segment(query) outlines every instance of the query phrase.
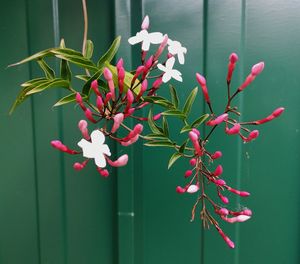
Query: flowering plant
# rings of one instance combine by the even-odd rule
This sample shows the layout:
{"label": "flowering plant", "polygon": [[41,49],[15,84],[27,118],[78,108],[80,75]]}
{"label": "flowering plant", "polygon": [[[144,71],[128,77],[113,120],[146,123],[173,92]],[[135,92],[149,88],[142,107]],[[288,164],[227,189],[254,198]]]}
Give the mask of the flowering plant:
{"label": "flowering plant", "polygon": [[[168,169],[180,158],[188,159],[190,166],[186,171],[184,176],[186,183],[175,188],[178,194],[196,194],[196,200],[191,213],[191,220],[194,220],[198,207],[204,227],[214,226],[229,247],[234,248],[234,244],[221,228],[217,218],[230,223],[243,222],[249,219],[253,213],[247,207],[237,212],[228,208],[229,200],[226,196],[227,191],[242,197],[250,196],[249,192],[237,190],[228,185],[222,178],[223,170],[222,165],[214,165],[222,156],[222,152],[218,150],[210,151],[208,147],[209,140],[216,129],[222,127],[227,135],[238,135],[243,142],[250,142],[259,136],[259,131],[250,129],[249,127],[260,125],[270,121],[282,114],[284,107],[277,108],[267,117],[254,121],[241,122],[239,109],[232,105],[235,98],[248,87],[263,70],[265,66],[263,62],[255,64],[243,83],[233,93],[231,87],[231,80],[238,58],[237,54],[233,53],[229,56],[228,71],[226,80],[228,97],[222,113],[215,113],[209,94],[205,77],[196,72],[196,80],[200,86],[209,111],[191,122],[189,116],[199,88],[194,88],[186,99],[184,104],[180,105],[178,95],[175,87],[170,84],[170,99],[160,95],[160,89],[172,79],[182,83],[183,79],[180,72],[174,68],[176,62],[184,64],[187,50],[179,41],[173,40],[159,32],[148,32],[149,26],[149,19],[146,15],[141,25],[141,31],[127,41],[132,45],[141,44],[141,64],[132,71],[125,70],[123,60],[119,59],[115,66],[112,61],[119,47],[121,38],[117,37],[108,50],[96,63],[91,60],[93,52],[93,42],[85,39],[82,52],[66,48],[63,39],[59,48],[51,48],[37,53],[13,65],[17,65],[31,61],[36,61],[44,73],[43,77],[30,80],[21,85],[22,89],[12,107],[11,112],[27,98],[34,94],[43,92],[53,87],[62,88],[69,93],[53,105],[60,106],[71,103],[77,104],[85,114],[86,120],[80,120],[78,126],[83,138],[79,140],[77,150],[70,148],[57,139],[50,143],[54,148],[69,154],[83,156],[85,160],[74,163],[74,169],[80,171],[90,162],[94,162],[97,170],[102,177],[108,177],[110,173],[109,167],[120,167],[126,165],[129,158],[126,153],[115,160],[111,159],[111,151],[105,142],[108,137],[126,148],[140,139],[144,140],[144,145],[152,147],[167,147],[175,150],[168,163]],[[168,120],[171,116],[183,124],[179,133],[186,133],[186,139],[179,143],[172,138],[169,131]],[[70,64],[84,69],[84,74],[74,76],[83,81],[82,90],[73,89]],[[60,74],[55,73],[46,61],[49,57],[54,57],[60,60]],[[215,189],[220,200],[214,201],[207,193],[207,187]],[[210,127],[209,134],[202,136],[199,131],[199,125]],[[97,124],[97,129],[89,133],[87,121]],[[152,133],[142,135],[146,123]],[[131,118],[137,122],[133,127],[129,127],[128,122]],[[142,116],[142,109],[147,109],[148,116]],[[149,48],[154,45],[158,45],[153,53]],[[158,105],[163,111],[155,114]]]}

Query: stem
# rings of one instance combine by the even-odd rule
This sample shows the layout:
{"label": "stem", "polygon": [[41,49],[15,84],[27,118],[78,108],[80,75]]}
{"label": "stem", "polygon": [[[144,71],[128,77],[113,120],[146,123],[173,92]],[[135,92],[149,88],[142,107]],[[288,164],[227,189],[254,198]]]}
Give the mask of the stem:
{"label": "stem", "polygon": [[86,0],[82,0],[82,4],[84,20],[84,29],[83,40],[82,49],[82,53],[85,57],[86,50],[86,46],[88,30],[88,16],[87,11]]}

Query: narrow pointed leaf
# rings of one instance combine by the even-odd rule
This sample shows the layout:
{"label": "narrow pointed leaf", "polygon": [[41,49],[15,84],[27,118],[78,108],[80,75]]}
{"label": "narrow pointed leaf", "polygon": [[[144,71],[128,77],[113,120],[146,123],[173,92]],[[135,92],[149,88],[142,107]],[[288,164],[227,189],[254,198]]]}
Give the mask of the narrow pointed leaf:
{"label": "narrow pointed leaf", "polygon": [[[62,98],[53,105],[55,107],[60,106],[71,103],[76,102],[76,93],[71,93],[73,94],[70,94]],[[87,99],[87,96],[81,94],[84,101],[85,100]]]}
{"label": "narrow pointed leaf", "polygon": [[178,110],[169,110],[162,113],[164,116],[172,116],[177,117],[181,119],[185,119],[186,117],[186,115],[180,111]]}
{"label": "narrow pointed leaf", "polygon": [[[62,79],[65,79],[71,81],[71,75],[72,77],[71,71],[69,65],[69,64],[66,60],[62,59],[60,63],[60,75]],[[61,39],[60,46],[61,49],[65,49],[65,44],[64,39]]]}
{"label": "narrow pointed leaf", "polygon": [[36,84],[43,83],[41,82],[46,82],[49,80],[47,79],[43,77],[44,78],[38,78],[30,80],[22,84],[21,83],[21,87],[25,87],[30,86]]}
{"label": "narrow pointed leaf", "polygon": [[168,163],[168,169],[170,169],[173,164],[181,157],[183,156],[179,153],[177,152],[175,152],[171,157]]}
{"label": "narrow pointed leaf", "polygon": [[81,56],[65,55],[59,54],[55,54],[56,57],[62,59],[63,59],[71,63],[76,64],[76,65],[89,70],[93,71],[97,71],[98,69],[94,63],[87,59]]}
{"label": "narrow pointed leaf", "polygon": [[26,93],[26,95],[30,95],[32,94],[41,92],[49,88],[58,87],[68,88],[69,86],[69,82],[63,79],[51,79],[53,80],[48,80],[48,81],[36,86],[32,89]]}
{"label": "narrow pointed leaf", "polygon": [[197,127],[205,121],[209,116],[209,114],[205,114],[201,116],[197,119],[191,124],[191,127]]}
{"label": "narrow pointed leaf", "polygon": [[168,138],[164,135],[160,134],[149,134],[145,136],[144,137],[149,140],[153,140],[157,139],[156,140],[162,139],[164,140]]}
{"label": "narrow pointed leaf", "polygon": [[198,91],[198,87],[194,88],[191,92],[184,105],[183,109],[183,113],[186,115],[188,115],[190,111],[196,97]]}
{"label": "narrow pointed leaf", "polygon": [[184,153],[184,151],[186,147],[188,140],[189,139],[185,140],[185,141],[180,147],[178,151],[180,153]]}
{"label": "narrow pointed leaf", "polygon": [[26,58],[16,63],[9,65],[8,67],[16,66],[30,61],[39,59],[40,58],[44,58],[45,56],[49,56],[53,55],[51,53],[52,48],[51,48],[49,49],[48,49],[41,51]]}
{"label": "narrow pointed leaf", "polygon": [[152,109],[149,110],[148,119],[148,123],[149,127],[153,133],[158,134],[164,134],[162,129],[156,125],[153,119]]}
{"label": "narrow pointed leaf", "polygon": [[113,42],[110,47],[105,54],[101,57],[97,63],[97,65],[99,68],[104,66],[105,62],[110,62],[113,58],[117,52],[119,48],[120,44],[121,38],[119,35]]}
{"label": "narrow pointed leaf", "polygon": [[151,141],[144,144],[145,146],[158,147],[158,146],[165,147],[169,147],[174,148],[175,145],[169,141],[167,140],[161,140],[157,141]]}
{"label": "narrow pointed leaf", "polygon": [[169,126],[168,125],[167,120],[163,115],[163,123],[162,121],[163,125],[163,131],[164,135],[167,135],[165,136],[169,137]]}
{"label": "narrow pointed leaf", "polygon": [[43,70],[44,73],[46,78],[48,79],[52,79],[55,78],[55,73],[53,69],[51,69],[51,67],[41,58],[37,60],[37,62],[42,70]]}
{"label": "narrow pointed leaf", "polygon": [[175,86],[174,88],[171,84],[170,86],[170,90],[171,98],[173,104],[175,108],[178,108],[179,102],[179,100],[177,92],[175,88]]}
{"label": "narrow pointed leaf", "polygon": [[192,127],[190,125],[186,125],[181,129],[180,133],[188,132],[192,130]]}
{"label": "narrow pointed leaf", "polygon": [[95,80],[99,79],[102,74],[103,74],[104,68],[103,66],[102,68],[98,69],[94,74],[94,75],[90,77],[83,87],[82,92],[82,94],[89,96],[90,95],[91,87],[91,83]]}

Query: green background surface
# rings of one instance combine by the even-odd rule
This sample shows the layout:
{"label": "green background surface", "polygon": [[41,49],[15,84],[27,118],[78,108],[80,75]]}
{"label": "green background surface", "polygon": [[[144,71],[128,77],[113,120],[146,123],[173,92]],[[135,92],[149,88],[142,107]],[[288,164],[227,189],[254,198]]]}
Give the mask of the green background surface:
{"label": "green background surface", "polygon": [[[83,114],[71,105],[60,109],[50,108],[62,94],[55,89],[47,94],[37,95],[19,107],[13,116],[8,116],[8,110],[17,94],[19,84],[40,73],[34,64],[5,69],[8,65],[42,49],[58,45],[60,38],[64,37],[68,47],[81,50],[82,30],[81,0],[11,0],[2,2],[0,13],[0,27],[2,36],[0,44],[0,78],[1,82],[0,115],[1,154],[0,165],[0,264],[58,264],[62,263],[75,264],[161,264],[177,263],[206,264],[222,263],[231,264],[296,264],[300,262],[299,243],[300,230],[299,187],[300,110],[299,106],[300,90],[300,2],[291,0],[210,1],[180,0],[114,0],[88,1],[89,19],[89,38],[93,39],[96,51],[94,55],[96,59],[107,49],[116,34],[123,36],[122,45],[118,55],[123,57],[128,68],[136,66],[138,62],[139,50],[129,46],[126,40],[139,29],[141,19],[145,13],[150,16],[151,30],[168,33],[169,37],[181,41],[187,48],[186,64],[180,68],[184,78],[184,85],[175,82],[181,97],[185,97],[196,84],[194,77],[196,71],[205,74],[213,104],[222,106],[226,94],[225,81],[228,55],[235,50],[240,58],[233,82],[236,87],[249,72],[253,64],[263,60],[266,64],[264,72],[235,102],[243,111],[245,120],[262,118],[278,106],[286,106],[286,112],[280,119],[261,128],[259,138],[251,144],[243,144],[235,137],[227,137],[221,132],[214,135],[211,149],[222,149],[223,155],[224,177],[229,184],[250,191],[252,195],[247,199],[230,198],[236,207],[248,205],[254,212],[252,220],[240,225],[224,224],[224,228],[237,245],[236,250],[230,250],[214,230],[209,231],[203,230],[199,219],[191,224],[189,220],[194,198],[190,196],[180,196],[175,193],[175,187],[183,182],[183,175],[188,163],[179,163],[168,172],[166,166],[170,152],[162,149],[147,149],[140,144],[127,151],[130,156],[130,161],[127,167],[117,171],[107,179],[102,179],[91,165],[79,174],[72,169],[74,158],[54,151],[48,142],[60,138],[71,147],[80,137],[76,124]],[[193,112],[194,118],[206,110],[202,97],[198,97]]]}

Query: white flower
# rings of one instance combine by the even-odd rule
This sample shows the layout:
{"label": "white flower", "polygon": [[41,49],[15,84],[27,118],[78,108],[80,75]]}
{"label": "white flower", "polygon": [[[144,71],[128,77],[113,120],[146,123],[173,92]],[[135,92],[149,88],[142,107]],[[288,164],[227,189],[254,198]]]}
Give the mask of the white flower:
{"label": "white flower", "polygon": [[179,63],[182,64],[184,64],[184,54],[188,53],[187,52],[187,50],[184,46],[183,48],[181,44],[179,41],[172,41],[170,38],[168,41],[168,51],[173,55],[177,55]]}
{"label": "white flower", "polygon": [[135,36],[129,38],[128,41],[131,45],[134,45],[138,43],[142,42],[142,50],[144,51],[148,51],[150,47],[150,44],[160,44],[163,40],[163,34],[159,32],[148,33],[148,31],[146,30],[142,30],[139,32],[137,32]]}
{"label": "white flower", "polygon": [[173,69],[174,63],[175,63],[175,59],[173,56],[166,61],[166,66],[161,65],[163,64],[158,64],[157,66],[161,71],[165,72],[163,75],[162,80],[165,84],[167,82],[172,78],[173,78],[178,81],[182,82],[182,80],[181,73],[177,70]]}
{"label": "white flower", "polygon": [[87,158],[93,158],[95,161],[95,163],[98,167],[103,168],[106,166],[106,160],[104,155],[111,156],[111,153],[109,148],[108,145],[104,144],[105,138],[104,134],[100,131],[98,130],[94,130],[91,134],[91,142],[87,141],[86,139],[82,139],[78,142],[78,146],[83,149],[83,156]]}

